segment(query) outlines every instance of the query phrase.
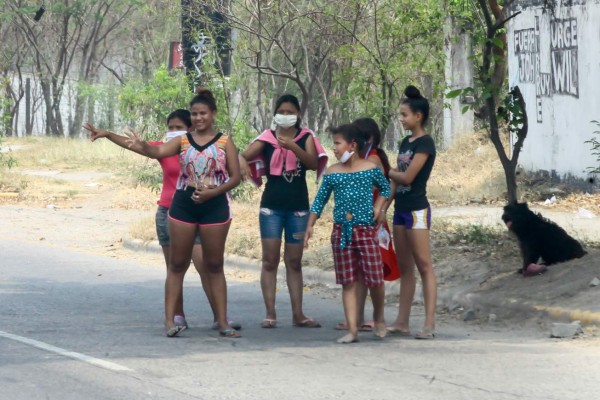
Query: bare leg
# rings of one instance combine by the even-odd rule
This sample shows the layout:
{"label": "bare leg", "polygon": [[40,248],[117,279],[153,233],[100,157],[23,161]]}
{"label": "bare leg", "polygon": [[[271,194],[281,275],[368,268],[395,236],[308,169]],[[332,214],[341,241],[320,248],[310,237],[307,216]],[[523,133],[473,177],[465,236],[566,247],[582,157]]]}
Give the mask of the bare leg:
{"label": "bare leg", "polygon": [[[184,317],[185,317],[185,315],[183,309],[183,290],[180,297],[177,300],[177,302],[175,310],[175,315],[180,315]],[[170,246],[162,246],[163,255],[165,260],[165,262],[167,269],[167,274],[168,272],[169,265],[170,251]]]}
{"label": "bare leg", "polygon": [[261,286],[264,302],[266,309],[266,319],[272,320],[276,320],[276,309],[275,305],[277,280],[277,272],[280,259],[280,254],[281,240],[275,239],[262,239],[262,259],[261,282]]}
{"label": "bare leg", "polygon": [[[373,318],[375,326],[374,329],[375,335],[381,338],[385,337],[387,333],[385,322],[384,314],[385,300],[385,287],[383,284],[378,286],[369,288],[371,296],[374,309],[373,312]],[[364,302],[363,307],[364,309]]]}
{"label": "bare leg", "polygon": [[409,242],[413,251],[413,257],[415,261],[422,280],[424,297],[425,315],[424,329],[434,331],[435,329],[435,319],[437,295],[437,285],[435,273],[433,269],[430,247],[429,234],[429,230],[411,230],[407,232]]}
{"label": "bare leg", "polygon": [[224,262],[224,251],[225,243],[230,225],[230,221],[226,224],[211,226],[203,226],[200,228],[201,242],[204,259],[204,264],[209,276],[208,282],[210,286],[210,292],[213,299],[216,316],[220,331],[231,330],[227,318],[227,286],[223,268]]}
{"label": "bare leg", "polygon": [[409,319],[416,286],[416,280],[414,270],[414,261],[411,248],[409,243],[406,229],[404,227],[395,225],[393,228],[394,245],[396,250],[398,264],[401,274],[399,304],[399,308],[397,318],[390,328],[404,332],[409,332]]}
{"label": "bare leg", "polygon": [[357,311],[358,309],[357,286],[357,282],[352,282],[354,283],[344,285],[342,294],[344,311],[348,325],[348,334],[338,339],[338,343],[350,343],[358,341]]}
{"label": "bare leg", "polygon": [[308,319],[303,312],[303,279],[302,266],[303,244],[290,244],[286,243],[284,249],[284,260],[286,268],[286,277],[292,308],[293,322],[300,323]]}
{"label": "bare leg", "polygon": [[170,220],[169,225],[171,244],[169,263],[165,285],[165,325],[167,329],[172,329],[175,325],[173,320],[176,313],[178,302],[182,297],[183,280],[190,263],[192,255],[193,242],[197,230],[197,226]]}
{"label": "bare leg", "polygon": [[214,300],[211,287],[210,280],[210,275],[204,265],[202,255],[202,245],[195,244],[193,248],[192,259],[195,267],[200,276],[202,286],[210,306],[211,310],[213,314],[213,321],[216,321],[216,316],[214,304]]}

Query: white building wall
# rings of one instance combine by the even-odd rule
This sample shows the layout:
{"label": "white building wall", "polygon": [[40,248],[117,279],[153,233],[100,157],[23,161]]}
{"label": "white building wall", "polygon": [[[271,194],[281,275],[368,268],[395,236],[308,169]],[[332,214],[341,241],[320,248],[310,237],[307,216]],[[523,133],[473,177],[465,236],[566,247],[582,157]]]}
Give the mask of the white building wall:
{"label": "white building wall", "polygon": [[597,161],[591,153],[591,146],[583,142],[592,138],[596,127],[590,121],[600,119],[600,0],[571,0],[564,6],[565,1],[559,0],[553,10],[544,8],[544,0],[523,0],[517,2],[508,15],[520,10],[522,13],[511,20],[508,27],[509,81],[511,87],[519,85],[525,99],[529,121],[529,129],[519,161],[524,169],[530,171],[545,171],[563,178],[573,177],[588,178],[587,167],[597,167]]}

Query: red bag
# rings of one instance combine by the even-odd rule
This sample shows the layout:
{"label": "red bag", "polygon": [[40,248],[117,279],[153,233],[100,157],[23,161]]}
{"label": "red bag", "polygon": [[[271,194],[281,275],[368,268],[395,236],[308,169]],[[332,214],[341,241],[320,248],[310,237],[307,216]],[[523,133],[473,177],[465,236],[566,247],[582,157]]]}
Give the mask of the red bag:
{"label": "red bag", "polygon": [[[400,271],[397,265],[397,261],[395,252],[391,241],[387,249],[379,246],[384,266],[384,280],[389,281],[393,281],[399,279],[401,275]],[[382,227],[388,232],[386,233],[390,234],[389,226],[386,222]]]}

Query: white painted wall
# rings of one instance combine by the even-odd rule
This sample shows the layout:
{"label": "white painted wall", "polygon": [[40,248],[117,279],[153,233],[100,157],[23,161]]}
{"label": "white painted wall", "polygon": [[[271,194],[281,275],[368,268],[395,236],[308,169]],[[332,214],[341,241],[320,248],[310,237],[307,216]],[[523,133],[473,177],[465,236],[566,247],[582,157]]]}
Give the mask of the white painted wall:
{"label": "white painted wall", "polygon": [[597,161],[591,154],[591,146],[583,142],[590,139],[597,128],[590,121],[600,119],[600,2],[596,0],[576,0],[569,7],[559,0],[553,12],[544,8],[542,0],[520,0],[508,14],[521,10],[521,14],[510,21],[508,27],[509,83],[511,87],[519,85],[526,103],[529,120],[529,131],[518,163],[527,171],[547,171],[562,177],[588,178],[586,167],[597,167]]}

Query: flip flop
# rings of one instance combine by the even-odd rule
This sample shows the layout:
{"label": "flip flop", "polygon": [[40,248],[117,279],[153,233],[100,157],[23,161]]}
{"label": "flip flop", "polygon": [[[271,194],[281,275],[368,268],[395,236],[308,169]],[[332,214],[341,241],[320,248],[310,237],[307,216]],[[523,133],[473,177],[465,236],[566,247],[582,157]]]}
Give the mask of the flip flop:
{"label": "flip flop", "polygon": [[348,326],[346,322],[345,321],[337,324],[334,329],[337,330],[348,330]]}
{"label": "flip flop", "polygon": [[415,339],[430,340],[435,338],[435,333],[433,330],[429,329],[424,329],[420,332],[419,332],[415,335]]}
{"label": "flip flop", "polygon": [[375,325],[374,321],[368,321],[360,326],[358,330],[364,332],[371,332],[374,330],[375,326]]}
{"label": "flip flop", "polygon": [[338,339],[337,338],[337,343],[342,344],[347,344],[359,342],[359,340],[358,336],[355,336],[350,333],[349,333],[344,336]]}
{"label": "flip flop", "polygon": [[270,319],[266,318],[260,323],[261,328],[269,329],[276,328],[277,321],[274,319]]}
{"label": "flip flop", "polygon": [[226,329],[219,332],[220,336],[228,338],[240,338],[241,336],[240,332],[234,329]]}
{"label": "flip flop", "polygon": [[307,318],[304,320],[299,322],[295,322],[294,321],[293,326],[297,327],[306,328],[320,328],[321,324],[313,319],[311,318]]}
{"label": "flip flop", "polygon": [[171,328],[166,332],[166,336],[171,338],[172,337],[176,337],[180,333],[186,329],[186,327],[184,326],[176,325],[175,327]]}
{"label": "flip flop", "polygon": [[401,336],[407,336],[405,337],[411,336],[411,335],[410,331],[406,331],[393,327],[387,327],[387,330],[389,334]]}
{"label": "flip flop", "polygon": [[[232,329],[239,330],[243,329],[242,328],[241,324],[232,320],[228,320],[228,323]],[[215,321],[212,326],[211,329],[213,330],[217,330],[219,329],[219,325],[217,321]]]}

